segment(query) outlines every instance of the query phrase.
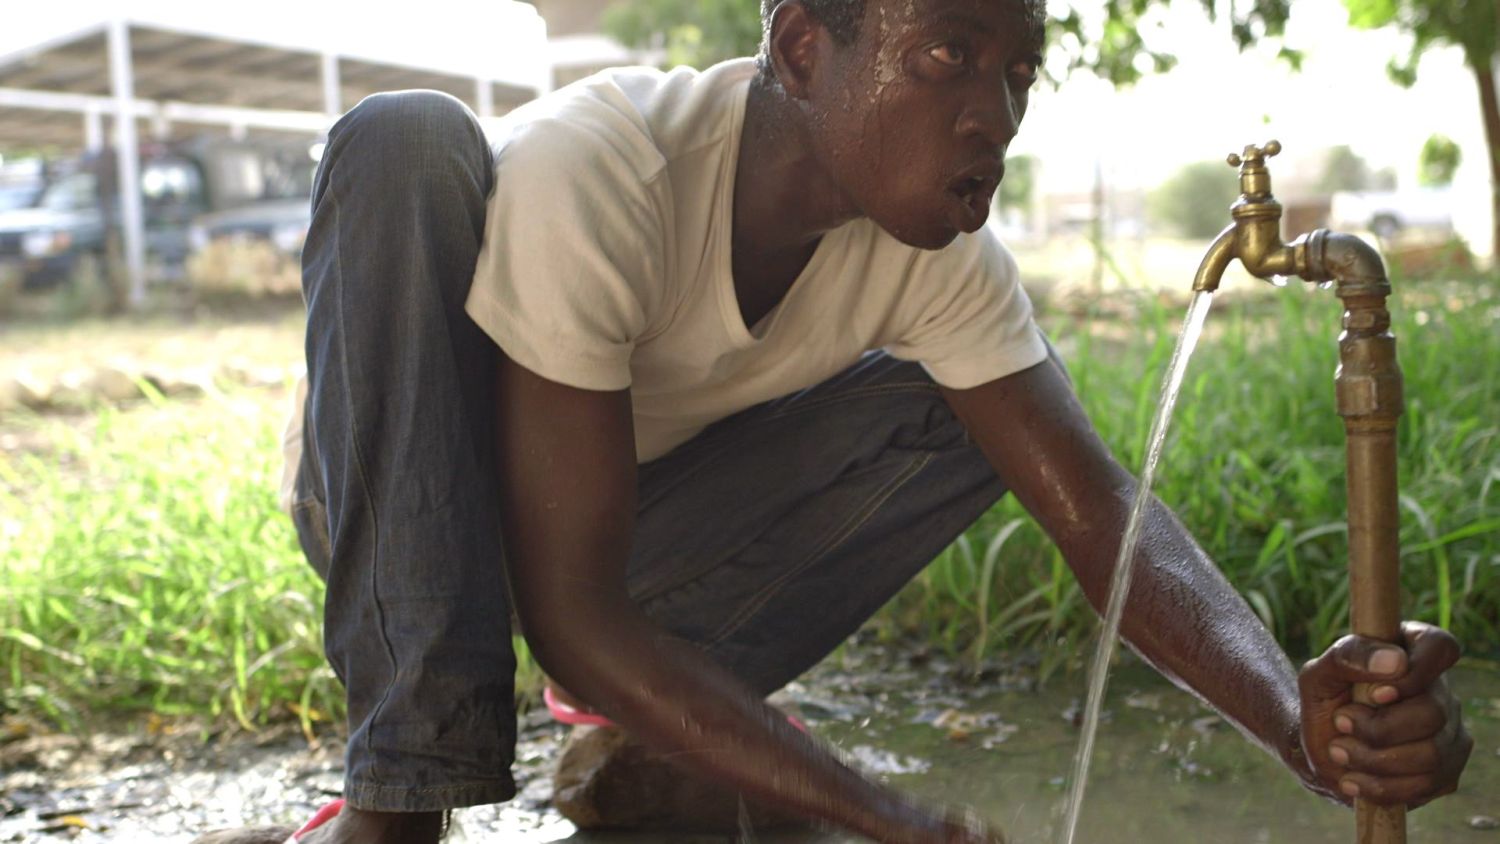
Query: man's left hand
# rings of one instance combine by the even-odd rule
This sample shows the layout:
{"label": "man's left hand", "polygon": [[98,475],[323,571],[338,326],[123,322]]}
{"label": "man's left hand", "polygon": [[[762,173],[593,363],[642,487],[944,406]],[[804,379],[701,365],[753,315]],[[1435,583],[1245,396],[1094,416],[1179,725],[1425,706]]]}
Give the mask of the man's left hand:
{"label": "man's left hand", "polygon": [[[1441,675],[1459,659],[1459,645],[1449,633],[1430,624],[1403,622],[1401,642],[1393,644],[1354,635],[1344,636],[1322,655],[1304,665],[1299,677],[1302,745],[1311,768],[1309,788],[1349,804],[1356,797],[1380,804],[1403,804],[1414,808],[1454,791],[1474,744],[1463,725],[1459,706],[1448,690]],[[1370,682],[1374,707],[1354,702],[1353,686]]]}

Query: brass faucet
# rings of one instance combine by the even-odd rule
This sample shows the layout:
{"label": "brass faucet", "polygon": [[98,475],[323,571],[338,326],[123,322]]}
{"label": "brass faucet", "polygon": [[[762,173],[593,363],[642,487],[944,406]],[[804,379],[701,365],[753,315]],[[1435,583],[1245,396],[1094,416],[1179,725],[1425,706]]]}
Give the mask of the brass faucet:
{"label": "brass faucet", "polygon": [[[1230,209],[1234,222],[1218,236],[1203,259],[1192,286],[1196,292],[1216,291],[1229,262],[1237,257],[1251,275],[1265,279],[1295,275],[1311,282],[1337,281],[1336,294],[1345,305],[1335,381],[1337,410],[1345,421],[1351,628],[1354,633],[1393,642],[1399,639],[1400,606],[1396,429],[1403,406],[1403,387],[1386,302],[1391,290],[1383,262],[1375,249],[1357,237],[1320,229],[1283,244],[1280,232],[1282,206],[1273,198],[1266,160],[1282,151],[1274,139],[1262,147],[1246,146],[1242,154],[1228,156],[1228,165],[1238,167],[1242,194]],[[1356,839],[1359,844],[1405,844],[1405,806],[1380,806],[1356,799]],[[1359,685],[1353,694],[1358,702],[1374,706],[1367,683]]]}
{"label": "brass faucet", "polygon": [[1247,144],[1242,154],[1229,154],[1227,161],[1230,166],[1239,167],[1241,195],[1231,208],[1233,221],[1216,239],[1201,264],[1193,284],[1194,291],[1215,291],[1219,286],[1223,273],[1232,259],[1238,258],[1250,274],[1265,279],[1281,276],[1304,275],[1309,269],[1307,252],[1308,238],[1301,238],[1291,244],[1284,244],[1281,239],[1280,226],[1283,206],[1272,196],[1270,175],[1265,160],[1278,154],[1283,147],[1273,139],[1262,147]]}

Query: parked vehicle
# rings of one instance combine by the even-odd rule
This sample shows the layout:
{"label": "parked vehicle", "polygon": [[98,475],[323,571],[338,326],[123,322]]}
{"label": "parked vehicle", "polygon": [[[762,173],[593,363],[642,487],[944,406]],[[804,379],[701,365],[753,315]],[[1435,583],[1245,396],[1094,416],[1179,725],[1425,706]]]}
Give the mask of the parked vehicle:
{"label": "parked vehicle", "polygon": [[[167,148],[153,146],[142,151],[140,178],[148,275],[155,280],[182,278],[187,257],[198,246],[217,236],[263,236],[297,251],[307,224],[307,199],[313,166],[305,141],[276,144],[252,144],[218,140]],[[23,289],[47,287],[76,275],[98,275],[114,291],[120,290],[123,244],[121,230],[122,208],[113,152],[106,151],[81,160],[42,191],[33,207],[0,211],[0,262],[20,265]]]}
{"label": "parked vehicle", "polygon": [[1418,229],[1448,232],[1453,230],[1452,206],[1453,202],[1452,190],[1446,187],[1383,191],[1337,192],[1331,197],[1330,222],[1333,228],[1367,230],[1384,240],[1390,239],[1409,229]]}

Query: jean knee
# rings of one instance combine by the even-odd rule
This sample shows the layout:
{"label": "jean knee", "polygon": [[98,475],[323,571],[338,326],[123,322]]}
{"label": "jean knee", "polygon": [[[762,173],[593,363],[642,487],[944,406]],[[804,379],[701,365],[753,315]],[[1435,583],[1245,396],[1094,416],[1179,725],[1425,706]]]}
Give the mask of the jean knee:
{"label": "jean knee", "polygon": [[476,116],[462,101],[444,92],[429,90],[405,90],[369,95],[349,111],[331,128],[324,160],[355,157],[360,168],[380,175],[382,179],[429,176],[445,167],[456,166],[473,171],[489,171],[491,156],[489,146]]}

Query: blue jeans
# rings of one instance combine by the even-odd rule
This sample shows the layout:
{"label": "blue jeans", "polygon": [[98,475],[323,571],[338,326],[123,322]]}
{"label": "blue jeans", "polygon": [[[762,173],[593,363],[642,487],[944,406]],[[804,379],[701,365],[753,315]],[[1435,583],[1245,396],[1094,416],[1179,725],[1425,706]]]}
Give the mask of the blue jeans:
{"label": "blue jeans", "polygon": [[[304,255],[309,390],[305,448],[294,515],[306,555],[326,581],[325,638],[327,656],[347,690],[350,722],[345,797],[358,809],[428,811],[506,800],[516,791],[509,772],[515,736],[510,602],[504,574],[493,455],[495,345],[463,312],[482,236],[494,156],[474,118],[458,100],[434,92],[405,92],[368,97],[333,127],[313,192],[313,220]],[[921,366],[872,352],[829,381],[728,417],[639,471],[639,509],[628,565],[630,591],[649,616],[672,634],[696,644],[755,689],[767,694],[807,670],[846,638],[1006,491]]]}

